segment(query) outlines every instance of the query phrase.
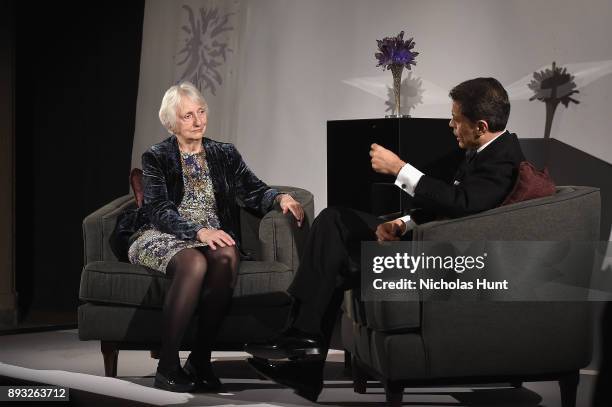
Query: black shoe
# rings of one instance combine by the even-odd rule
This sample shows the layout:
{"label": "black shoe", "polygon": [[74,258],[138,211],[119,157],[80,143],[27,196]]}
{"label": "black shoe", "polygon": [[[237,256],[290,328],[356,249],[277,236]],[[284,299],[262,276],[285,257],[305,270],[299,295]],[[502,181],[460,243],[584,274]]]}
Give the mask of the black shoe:
{"label": "black shoe", "polygon": [[265,377],[282,385],[292,388],[296,394],[313,402],[316,401],[323,388],[323,383],[322,374],[324,361],[272,362],[258,358],[249,358],[247,361],[254,370]]}
{"label": "black shoe", "polygon": [[245,345],[245,351],[256,357],[264,359],[282,359],[286,358],[297,359],[323,359],[326,350],[323,344],[322,338],[318,335],[309,334],[301,331],[295,328],[291,328],[271,340],[261,343],[249,343]]}
{"label": "black shoe", "polygon": [[214,373],[210,360],[203,364],[195,363],[190,356],[185,363],[184,368],[185,372],[190,376],[195,383],[198,390],[208,392],[219,392],[222,388],[222,383]]}
{"label": "black shoe", "polygon": [[190,392],[195,391],[196,385],[191,378],[187,375],[183,369],[179,366],[178,368],[167,371],[162,371],[158,368],[155,376],[154,387],[165,390],[176,392]]}

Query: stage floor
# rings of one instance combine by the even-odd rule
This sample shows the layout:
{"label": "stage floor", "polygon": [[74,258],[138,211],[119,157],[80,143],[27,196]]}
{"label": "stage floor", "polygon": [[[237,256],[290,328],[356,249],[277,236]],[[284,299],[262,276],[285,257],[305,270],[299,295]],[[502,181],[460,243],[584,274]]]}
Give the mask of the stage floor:
{"label": "stage floor", "polygon": [[[153,389],[153,380],[157,362],[147,351],[120,351],[117,378],[105,378],[99,341],[79,341],[76,329],[0,336],[0,380],[1,384],[36,383],[52,384],[70,387],[72,405],[183,405],[187,406],[268,405],[280,406],[309,405],[313,404],[271,381],[260,380],[246,363],[247,354],[242,352],[214,352],[215,370],[225,385],[226,393],[212,394],[179,394]],[[560,406],[559,386],[556,382],[527,383],[520,389],[493,386],[467,387],[409,388],[404,391],[403,405],[436,407],[459,406]],[[329,355],[325,373],[325,387],[317,403],[332,406],[371,406],[385,404],[384,391],[379,382],[370,382],[367,394],[353,393],[352,382],[344,373],[342,351],[332,351]],[[581,374],[577,407],[590,407],[590,398],[597,372],[590,370],[582,370]],[[189,352],[180,352],[183,362]]]}

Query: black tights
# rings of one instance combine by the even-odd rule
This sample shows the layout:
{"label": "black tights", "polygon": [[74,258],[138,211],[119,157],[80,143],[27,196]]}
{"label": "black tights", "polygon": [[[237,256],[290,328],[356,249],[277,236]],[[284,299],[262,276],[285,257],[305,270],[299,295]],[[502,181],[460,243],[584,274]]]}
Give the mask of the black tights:
{"label": "black tights", "polygon": [[195,363],[209,363],[211,350],[221,324],[229,307],[236,282],[239,256],[236,246],[214,249],[206,248],[183,249],[172,258],[167,268],[167,274],[172,277],[172,282],[164,303],[162,317],[162,344],[159,363],[159,368],[166,371],[180,367],[178,355],[185,331],[197,306],[199,313],[196,341],[191,356]]}

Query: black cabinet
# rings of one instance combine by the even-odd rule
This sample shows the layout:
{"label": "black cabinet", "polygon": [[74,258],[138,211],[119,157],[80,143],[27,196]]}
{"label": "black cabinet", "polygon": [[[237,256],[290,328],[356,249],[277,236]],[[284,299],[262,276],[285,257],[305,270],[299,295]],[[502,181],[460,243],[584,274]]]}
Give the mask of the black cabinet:
{"label": "black cabinet", "polygon": [[395,152],[405,161],[427,174],[450,182],[460,161],[464,156],[464,152],[458,146],[449,124],[449,119],[410,118],[340,120],[327,122],[327,192],[328,206],[344,206],[379,215],[404,211],[412,207],[410,197],[394,185],[394,177],[378,174],[371,169],[369,152],[371,143],[377,143]]}

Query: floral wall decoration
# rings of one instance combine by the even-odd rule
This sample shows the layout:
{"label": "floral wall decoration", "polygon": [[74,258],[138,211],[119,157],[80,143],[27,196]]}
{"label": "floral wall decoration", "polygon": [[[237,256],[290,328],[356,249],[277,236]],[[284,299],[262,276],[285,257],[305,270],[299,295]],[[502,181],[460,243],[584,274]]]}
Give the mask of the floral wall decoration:
{"label": "floral wall decoration", "polygon": [[566,68],[558,67],[553,60],[552,69],[547,69],[534,73],[531,82],[527,85],[535,94],[528,100],[532,101],[536,99],[545,103],[546,107],[546,118],[544,139],[550,138],[550,133],[554,116],[557,106],[561,103],[567,108],[570,103],[580,104],[580,102],[570,96],[579,92],[574,81],[575,77],[572,74],[568,73]]}
{"label": "floral wall decoration", "polygon": [[233,31],[234,27],[230,25],[230,18],[234,13],[222,13],[216,8],[200,8],[196,14],[192,8],[185,4],[182,8],[186,11],[188,24],[183,25],[181,29],[184,34],[184,47],[177,53],[177,58],[183,58],[177,61],[177,66],[184,68],[179,81],[186,80],[191,82],[202,91],[209,90],[212,95],[216,94],[217,89],[223,82],[223,77],[219,68],[227,61],[227,53],[233,51],[228,45],[227,33]]}

